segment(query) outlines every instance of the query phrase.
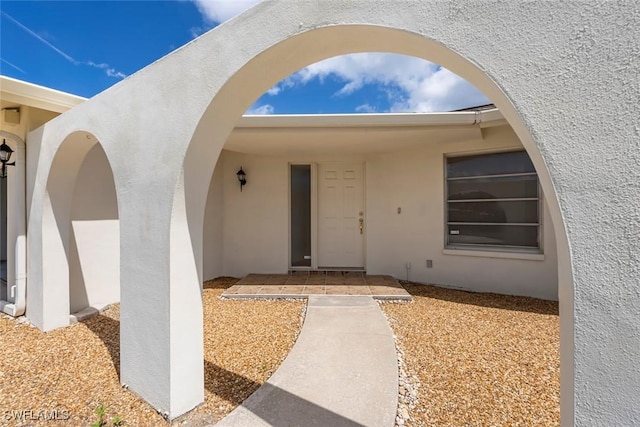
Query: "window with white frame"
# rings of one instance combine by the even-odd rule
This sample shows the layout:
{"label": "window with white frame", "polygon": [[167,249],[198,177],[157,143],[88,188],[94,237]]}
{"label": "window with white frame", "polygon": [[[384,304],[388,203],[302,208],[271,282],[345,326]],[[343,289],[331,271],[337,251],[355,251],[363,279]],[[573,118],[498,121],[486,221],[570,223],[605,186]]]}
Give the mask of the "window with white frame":
{"label": "window with white frame", "polygon": [[541,225],[540,220],[540,193],[538,179],[535,169],[526,151],[505,152],[446,157],[446,243],[449,248],[515,249],[540,250]]}

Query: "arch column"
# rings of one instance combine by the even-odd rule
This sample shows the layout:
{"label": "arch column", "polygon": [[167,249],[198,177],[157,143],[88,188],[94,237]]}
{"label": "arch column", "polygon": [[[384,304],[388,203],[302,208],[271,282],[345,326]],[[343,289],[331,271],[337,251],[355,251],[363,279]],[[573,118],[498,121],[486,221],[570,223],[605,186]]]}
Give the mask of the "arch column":
{"label": "arch column", "polygon": [[[176,140],[188,145],[188,137],[172,134],[172,128],[150,124],[140,128],[140,141],[154,140],[157,144],[131,143],[131,150],[114,152],[111,145],[103,145],[112,170],[117,195],[120,233],[120,377],[121,383],[143,398],[168,419],[181,415],[204,401],[203,329],[201,287],[185,216],[184,200],[180,203],[180,185],[176,186],[182,159],[180,151],[174,151]],[[70,306],[69,283],[70,275],[69,262],[71,225],[75,184],[84,161],[96,142],[87,143],[86,132],[101,136],[97,140],[118,141],[123,137],[103,130],[104,124],[85,127],[86,131],[73,133],[86,120],[71,113],[60,117],[57,126],[49,124],[30,134],[30,147],[34,150],[33,161],[38,163],[37,174],[33,179],[29,223],[29,266],[32,279],[29,294],[28,315],[33,324],[45,331],[69,325]]]}
{"label": "arch column", "polygon": [[136,180],[118,197],[122,207],[120,218],[121,240],[121,308],[120,312],[121,382],[148,402],[167,419],[173,419],[189,411],[204,401],[204,351],[202,298],[199,268],[194,255],[187,221],[183,186],[181,177],[177,186],[167,178],[180,169],[177,164],[159,171],[151,161],[144,180]]}
{"label": "arch column", "polygon": [[54,147],[51,164],[41,172],[45,177],[45,183],[39,190],[32,203],[28,238],[30,251],[29,261],[30,283],[27,311],[29,320],[42,330],[47,331],[70,325],[69,252],[71,225],[71,214],[74,190],[78,174],[83,161],[95,142],[88,143],[83,133],[69,137],[69,141],[61,141],[56,144],[53,140],[43,139],[44,146]]}

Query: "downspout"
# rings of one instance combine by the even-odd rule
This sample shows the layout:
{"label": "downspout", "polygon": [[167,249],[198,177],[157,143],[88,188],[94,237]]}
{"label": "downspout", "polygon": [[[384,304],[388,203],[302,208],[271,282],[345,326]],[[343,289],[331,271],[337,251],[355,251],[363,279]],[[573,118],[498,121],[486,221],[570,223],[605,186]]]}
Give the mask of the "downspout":
{"label": "downspout", "polygon": [[12,313],[8,313],[15,317],[25,314],[26,308],[26,286],[27,282],[26,265],[26,235],[22,235],[17,238],[15,249],[15,284],[10,289],[14,292],[15,302],[8,306],[12,306]]}

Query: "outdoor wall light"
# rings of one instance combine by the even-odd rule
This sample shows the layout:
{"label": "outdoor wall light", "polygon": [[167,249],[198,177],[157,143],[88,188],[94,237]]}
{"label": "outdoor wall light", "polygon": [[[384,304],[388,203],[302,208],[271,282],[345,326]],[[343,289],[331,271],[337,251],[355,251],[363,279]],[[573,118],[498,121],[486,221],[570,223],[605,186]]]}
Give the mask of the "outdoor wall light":
{"label": "outdoor wall light", "polygon": [[15,162],[8,163],[11,157],[13,150],[6,144],[6,140],[3,138],[3,142],[0,146],[0,161],[2,165],[0,173],[0,178],[6,178],[7,174],[6,166],[15,166]]}
{"label": "outdoor wall light", "polygon": [[241,192],[244,185],[246,185],[247,182],[246,178],[246,174],[241,167],[237,174],[238,181],[240,182],[240,186]]}

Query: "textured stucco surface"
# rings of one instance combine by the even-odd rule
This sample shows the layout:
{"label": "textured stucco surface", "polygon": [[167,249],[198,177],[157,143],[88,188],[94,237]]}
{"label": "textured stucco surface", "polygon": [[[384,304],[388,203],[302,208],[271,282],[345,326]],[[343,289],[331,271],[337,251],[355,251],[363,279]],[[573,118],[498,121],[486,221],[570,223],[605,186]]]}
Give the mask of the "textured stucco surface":
{"label": "textured stucco surface", "polygon": [[87,154],[78,172],[72,202],[68,247],[70,312],[74,313],[89,307],[99,307],[120,301],[119,288],[119,235],[118,208],[112,174],[109,165],[100,145],[96,143]]}
{"label": "textured stucco surface", "polygon": [[562,422],[566,425],[630,425],[640,422],[640,364],[640,269],[638,259],[640,251],[640,150],[637,103],[640,98],[640,5],[633,1],[529,2],[403,1],[385,2],[326,0],[322,1],[266,1],[57,118],[29,136],[30,152],[38,157],[29,171],[29,308],[38,326],[56,325],[56,310],[50,310],[51,291],[43,287],[45,258],[63,250],[55,245],[44,252],[49,233],[57,232],[51,219],[47,186],[54,156],[67,136],[78,130],[90,131],[102,145],[112,168],[120,208],[121,246],[121,380],[171,418],[202,402],[202,372],[191,365],[202,358],[202,323],[200,294],[202,222],[208,186],[218,155],[238,116],[263,92],[280,79],[309,63],[339,54],[362,51],[388,51],[424,57],[450,69],[478,87],[498,106],[515,130],[536,165],[557,233],[560,285],[562,388]]}

